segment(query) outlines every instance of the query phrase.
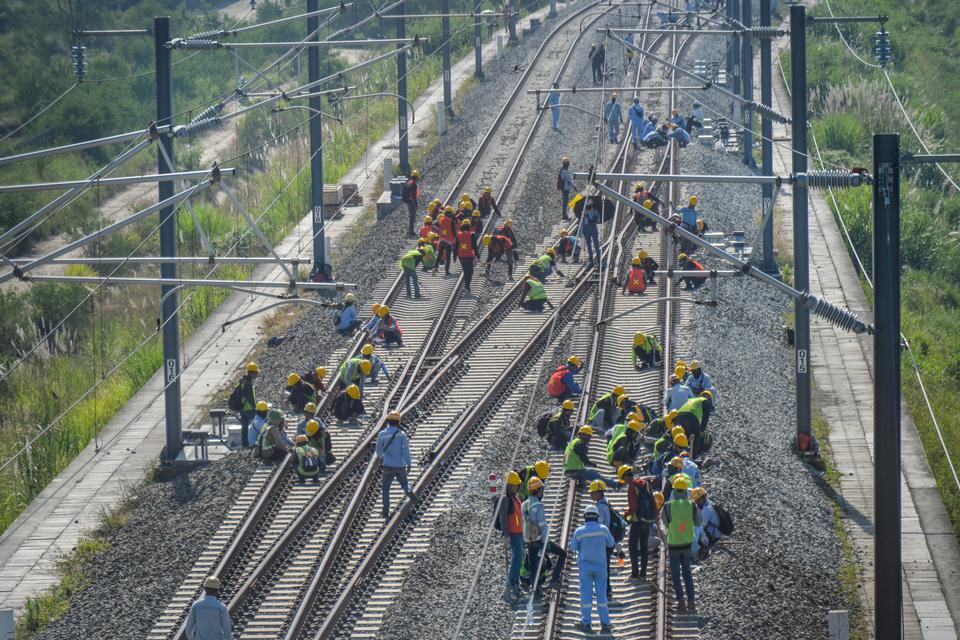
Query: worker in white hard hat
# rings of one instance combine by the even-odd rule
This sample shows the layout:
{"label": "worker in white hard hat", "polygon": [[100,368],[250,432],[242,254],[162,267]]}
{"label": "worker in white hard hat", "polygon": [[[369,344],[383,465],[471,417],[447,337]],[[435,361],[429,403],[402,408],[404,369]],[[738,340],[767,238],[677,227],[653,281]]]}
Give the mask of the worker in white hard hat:
{"label": "worker in white hard hat", "polygon": [[355,304],[356,300],[355,294],[351,292],[345,295],[342,304],[335,317],[335,327],[337,331],[343,334],[351,334],[361,323],[357,309]]}
{"label": "worker in white hard hat", "polygon": [[215,576],[208,576],[203,583],[203,595],[192,604],[186,620],[186,635],[189,640],[202,640],[216,638],[232,638],[232,624],[228,609],[219,599],[219,594],[221,587],[221,581]]}

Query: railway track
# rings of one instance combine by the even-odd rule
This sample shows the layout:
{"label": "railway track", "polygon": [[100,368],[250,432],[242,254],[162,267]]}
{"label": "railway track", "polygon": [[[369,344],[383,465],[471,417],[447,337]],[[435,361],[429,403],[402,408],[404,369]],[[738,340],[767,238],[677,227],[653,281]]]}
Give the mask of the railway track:
{"label": "railway track", "polygon": [[[319,485],[297,485],[289,456],[273,473],[270,467],[259,469],[150,634],[150,638],[184,637],[183,620],[204,576],[214,574],[220,577],[241,637],[278,638],[286,628],[310,577],[317,575],[317,565],[332,536],[337,536],[330,523],[342,523],[349,495],[368,473],[371,443],[383,420],[367,425],[353,423],[333,429],[335,454],[341,462],[334,474]],[[411,391],[442,344],[466,324],[461,320],[475,315],[479,296],[461,296],[462,276],[421,278],[424,298],[414,302],[402,297],[400,273],[376,290],[373,299],[383,299],[398,317],[412,319],[404,324],[404,347],[379,353],[395,373],[392,383],[367,388],[364,399],[368,407],[388,407],[413,398]],[[500,202],[512,185],[539,118],[510,111],[526,86],[543,82],[549,71],[535,70],[537,60],[544,58],[551,40],[565,36],[570,43],[561,68],[561,74],[580,35],[567,33],[570,24],[599,3],[593,3],[567,17],[543,44],[446,200],[451,202],[462,189],[494,183]],[[486,336],[508,315],[502,311],[520,293],[516,285],[476,327],[485,327],[466,336]],[[492,174],[487,166],[503,167],[501,155],[513,144],[517,159],[506,173]],[[424,428],[414,439],[418,453],[443,434]],[[369,337],[360,332],[334,363],[353,355]],[[503,352],[488,365],[488,375],[503,367]],[[319,409],[321,417],[329,417],[329,395]],[[521,139],[516,132],[528,123],[528,135]],[[378,514],[371,525],[374,530],[384,523]],[[515,329],[530,329],[536,325],[528,320]],[[555,285],[547,286],[552,297],[560,297]],[[441,423],[453,414],[440,412]],[[618,5],[608,5],[601,16]],[[444,372],[435,366],[430,373]]]}

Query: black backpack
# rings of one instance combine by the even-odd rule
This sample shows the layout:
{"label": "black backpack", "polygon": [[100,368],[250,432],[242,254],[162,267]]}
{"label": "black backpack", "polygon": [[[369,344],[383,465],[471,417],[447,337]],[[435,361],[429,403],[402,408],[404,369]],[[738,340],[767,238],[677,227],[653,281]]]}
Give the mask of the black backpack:
{"label": "black backpack", "polygon": [[610,532],[616,542],[620,542],[623,539],[626,532],[627,524],[623,518],[613,507],[609,507],[610,515]]}
{"label": "black backpack", "polygon": [[238,412],[243,410],[243,382],[242,380],[231,393],[228,399],[227,405],[229,410]]}
{"label": "black backpack", "polygon": [[302,465],[305,472],[313,472],[319,470],[320,465],[318,456],[312,451],[309,450],[303,453]]}
{"label": "black backpack", "polygon": [[538,417],[536,424],[536,430],[539,437],[546,438],[549,436],[549,423],[553,415],[551,412],[545,412]]}
{"label": "black backpack", "polygon": [[719,518],[719,529],[722,534],[728,536],[732,534],[734,530],[734,521],[731,514],[719,504],[713,503],[713,506]]}

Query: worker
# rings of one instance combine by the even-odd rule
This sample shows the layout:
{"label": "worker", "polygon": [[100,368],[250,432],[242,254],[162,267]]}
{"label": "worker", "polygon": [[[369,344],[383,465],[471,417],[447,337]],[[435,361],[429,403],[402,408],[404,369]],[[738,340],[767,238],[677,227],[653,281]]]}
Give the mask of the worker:
{"label": "worker", "polygon": [[288,401],[297,413],[302,413],[304,406],[308,403],[317,403],[317,395],[314,387],[302,379],[298,373],[293,372],[288,375],[285,392]]}
{"label": "worker", "polygon": [[674,373],[676,374],[681,381],[685,380],[687,373],[687,366],[685,361],[679,358],[675,363]]}
{"label": "worker", "polygon": [[[678,255],[678,265],[681,270],[694,271],[704,271],[704,267],[698,262],[689,257],[685,252]],[[687,290],[694,290],[698,289],[705,284],[707,278],[699,277],[681,277],[678,283],[685,283]]]}
{"label": "worker", "polygon": [[578,431],[577,436],[568,443],[564,455],[564,473],[575,480],[588,481],[599,479],[610,485],[615,485],[616,480],[604,476],[594,468],[596,464],[591,461],[588,454],[589,445],[594,433],[593,428],[589,425],[582,425]]}
{"label": "worker", "polygon": [[444,265],[446,275],[450,275],[450,264],[455,254],[456,236],[456,223],[454,215],[454,208],[448,204],[444,209],[439,218],[437,224],[439,237],[438,252],[438,263],[434,270],[436,272],[441,261]]}
{"label": "worker", "polygon": [[631,260],[631,267],[624,282],[622,290],[622,294],[630,293],[631,294],[642,294],[646,291],[647,285],[646,274],[642,267],[641,261],[639,257],[633,257]]}
{"label": "worker", "polygon": [[608,132],[610,143],[618,143],[619,130],[622,119],[622,112],[621,105],[617,101],[618,93],[612,93],[609,100],[606,104],[604,110],[604,121],[608,126]]}
{"label": "worker", "polygon": [[363,359],[361,347],[361,355],[349,358],[343,362],[338,370],[336,388],[338,391],[342,391],[352,384],[356,384],[362,391],[364,386],[364,377],[371,375],[373,368],[373,364],[371,360]]}
{"label": "worker", "polygon": [[678,127],[683,127],[685,123],[685,120],[682,115],[677,108],[671,108],[671,116],[668,122]]}
{"label": "worker", "polygon": [[599,523],[599,511],[596,505],[588,505],[584,511],[584,523],[574,531],[571,541],[571,550],[577,553],[578,564],[581,613],[581,622],[574,626],[580,631],[588,634],[592,633],[591,622],[594,594],[596,594],[596,604],[601,623],[601,633],[608,634],[613,632],[607,602],[608,550],[616,545],[609,528]]}
{"label": "worker", "polygon": [[257,401],[254,383],[261,371],[260,366],[256,363],[251,361],[246,364],[245,373],[242,377],[238,385],[238,390],[233,393],[239,393],[240,404],[239,407],[239,415],[241,427],[241,440],[243,449],[248,446],[248,435],[249,426],[253,420],[256,413]]}
{"label": "worker", "polygon": [[550,378],[547,385],[547,390],[549,395],[561,401],[565,400],[569,398],[581,395],[582,391],[574,376],[582,369],[582,361],[577,355],[571,355],[564,364],[559,365]]}
{"label": "worker", "polygon": [[532,262],[529,268],[529,274],[531,275],[542,283],[546,281],[549,276],[555,272],[561,277],[565,277],[556,265],[556,249],[552,247],[548,247],[544,253]]}
{"label": "worker", "polygon": [[695,396],[706,390],[711,391],[714,404],[717,397],[716,390],[709,375],[705,374],[702,369],[699,361],[693,360],[690,364],[690,372],[685,379],[684,383],[691,391]]}
{"label": "worker", "polygon": [[643,429],[645,425],[638,420],[632,419],[625,424],[621,423],[614,426],[612,437],[608,442],[606,455],[608,463],[612,465],[615,470],[624,465],[631,465],[640,453],[643,440]]}
{"label": "worker", "polygon": [[685,125],[686,130],[693,136],[695,128],[703,128],[703,119],[704,115],[701,103],[699,100],[694,100],[691,114],[687,119]]}
{"label": "worker", "polygon": [[670,376],[669,385],[665,393],[664,400],[664,404],[668,411],[677,410],[685,404],[690,399],[695,396],[691,390],[681,382],[680,378],[675,373]]}
{"label": "worker", "polygon": [[322,460],[319,452],[314,446],[310,444],[308,436],[304,434],[300,434],[295,437],[293,451],[297,461],[296,471],[298,478],[298,483],[303,484],[307,478],[312,478],[314,482],[318,482],[321,469]]}
{"label": "worker", "polygon": [[590,59],[592,68],[594,85],[599,86],[603,80],[605,73],[605,46],[601,43],[599,46],[595,45],[591,45],[591,49],[587,56]]}
{"label": "worker", "polygon": [[559,256],[559,262],[564,263],[568,263],[568,257],[572,257],[574,255],[577,245],[577,237],[571,237],[568,230],[564,228],[560,230],[560,236],[555,246],[556,251]]}
{"label": "worker", "polygon": [[640,136],[645,118],[644,115],[644,109],[640,102],[639,98],[633,97],[633,104],[628,111],[631,129],[632,144],[635,149],[639,149]]}
{"label": "worker", "polygon": [[550,107],[551,111],[552,124],[551,125],[552,130],[559,131],[560,112],[560,108],[559,106],[561,98],[560,93],[555,90],[559,89],[559,83],[554,81],[552,88],[554,89],[548,95],[547,102]]}
{"label": "worker", "polygon": [[431,232],[426,239],[418,241],[418,248],[421,254],[421,263],[424,272],[436,271],[437,265],[437,254],[434,242],[437,237],[436,233]]}
{"label": "worker", "polygon": [[631,32],[625,35],[624,42],[631,46],[627,46],[625,51],[626,59],[624,72],[627,76],[635,53],[632,47],[635,43],[635,34]]}
{"label": "worker", "polygon": [[689,445],[688,437],[683,428],[678,425],[671,429],[671,433],[660,440],[655,445],[656,450],[655,457],[651,464],[651,473],[656,476],[663,476],[665,471],[669,471],[667,468],[674,458],[679,458],[679,454],[686,450]]}
{"label": "worker", "polygon": [[410,177],[407,181],[402,194],[402,200],[407,204],[409,220],[408,234],[412,236],[415,232],[415,221],[417,212],[419,191],[418,182],[420,178],[420,172],[415,168],[411,173]]}
{"label": "worker", "polygon": [[512,281],[514,264],[513,255],[513,245],[511,239],[506,235],[496,231],[492,234],[487,234],[482,237],[482,243],[487,249],[487,256],[484,268],[484,274],[488,277],[492,263],[497,262],[506,257],[508,276]]}
{"label": "worker", "polygon": [[[667,532],[667,542],[669,549],[669,562],[672,581],[678,609],[682,611],[688,608],[691,612],[696,610],[695,596],[691,568],[691,548],[695,533],[695,528],[702,523],[700,511],[694,502],[688,498],[686,491],[689,487],[689,483],[685,475],[678,473],[673,481],[674,494],[664,505],[662,511],[663,522]],[[685,586],[687,598],[684,602],[683,586]],[[681,574],[683,582],[681,586]]]}
{"label": "worker", "polygon": [[703,550],[716,544],[723,536],[720,530],[720,520],[714,504],[709,500],[706,490],[702,487],[697,487],[690,490],[690,498],[697,505],[701,515],[701,525],[696,528],[696,534],[691,550],[694,556],[699,555]]}
{"label": "worker", "polygon": [[521,506],[524,542],[526,546],[525,562],[532,591],[539,594],[541,569],[544,557],[550,555],[555,556],[552,572],[552,585],[559,585],[566,556],[565,551],[549,539],[549,530],[544,506],[541,500],[544,484],[540,477],[532,477],[526,482],[527,496]]}
{"label": "worker", "polygon": [[650,485],[644,478],[635,477],[633,466],[623,465],[617,471],[619,482],[627,487],[627,507],[624,511],[624,517],[630,525],[628,537],[628,552],[631,563],[631,571],[630,578],[645,582],[649,556],[649,546],[650,528],[657,518],[657,509]]}
{"label": "worker", "polygon": [[[588,252],[589,262],[593,262],[595,253],[599,261],[601,254],[599,239],[599,228],[600,216],[593,205],[593,198],[587,198],[581,218],[580,223],[579,237],[582,238]],[[575,258],[577,254],[575,251]]]}
{"label": "worker", "polygon": [[370,335],[376,335],[379,324],[379,311],[382,305],[378,303],[374,303],[371,308],[372,314],[370,319],[363,325],[363,331]]}
{"label": "worker", "polygon": [[709,447],[709,443],[713,439],[707,437],[708,424],[713,408],[713,393],[709,390],[705,390],[695,397],[688,400],[678,410],[678,415],[674,421],[678,425],[683,426],[691,442],[692,454],[696,458]]}
{"label": "worker", "polygon": [[[598,511],[598,523],[612,531],[611,526],[612,511],[610,506],[605,497],[606,485],[602,480],[595,480],[590,483],[589,492],[591,498]],[[609,546],[606,550],[606,593],[608,601],[613,599],[612,589],[610,582],[610,573],[609,568],[610,558],[613,548]]]}
{"label": "worker", "polygon": [[667,135],[667,140],[677,140],[679,146],[683,148],[689,145],[691,141],[691,136],[683,127],[675,124],[671,124],[669,133]]}
{"label": "worker", "polygon": [[302,417],[298,425],[296,432],[298,435],[305,434],[307,424],[310,420],[315,419],[317,411],[317,405],[313,402],[309,402],[304,405],[302,412]]}
{"label": "worker", "polygon": [[668,143],[667,136],[669,132],[669,127],[667,123],[663,123],[659,128],[648,129],[642,138],[642,143],[649,148],[656,148],[664,146]]}
{"label": "worker", "polygon": [[382,305],[378,313],[380,320],[378,326],[378,338],[373,339],[376,341],[382,341],[385,347],[394,344],[400,347],[404,346],[402,338],[402,331],[397,320],[390,314],[390,308],[386,305]]}
{"label": "worker", "polygon": [[617,422],[619,416],[617,414],[617,400],[626,393],[625,388],[619,384],[614,386],[611,390],[599,396],[591,407],[588,413],[588,420],[599,429],[600,428],[607,429]]}
{"label": "worker", "polygon": [[546,438],[549,445],[554,448],[560,450],[564,449],[572,434],[572,428],[570,424],[570,420],[575,406],[573,400],[567,399],[562,402],[560,411],[554,413],[547,419],[545,429]]}
{"label": "worker", "polygon": [[328,390],[325,382],[324,381],[327,372],[325,367],[321,366],[318,366],[300,376],[315,389],[319,402],[321,398],[321,394],[325,394]]}
{"label": "worker", "polygon": [[539,460],[531,464],[526,465],[516,471],[521,479],[521,484],[518,491],[518,494],[521,500],[525,500],[529,494],[527,490],[528,483],[530,479],[535,477],[544,482],[545,482],[549,474],[549,463],[545,460]]}
{"label": "worker", "polygon": [[634,333],[633,347],[631,352],[633,367],[639,371],[649,367],[656,367],[662,365],[662,346],[654,335],[641,332]]}
{"label": "worker", "polygon": [[232,624],[229,610],[219,599],[219,593],[221,589],[221,581],[215,576],[208,576],[203,582],[203,595],[191,605],[186,621],[185,627],[187,640],[206,640],[210,639],[229,640],[232,636]]}
{"label": "worker", "polygon": [[423,257],[423,253],[422,249],[418,248],[409,251],[404,254],[399,263],[403,274],[404,285],[407,298],[411,297],[411,281],[413,286],[414,297],[419,299],[421,296],[417,272],[417,267],[422,261]]}
{"label": "worker", "polygon": [[479,253],[479,244],[483,229],[483,225],[481,213],[478,209],[474,209],[471,214],[470,219],[470,230],[474,239],[474,243],[477,248],[477,252]]}
{"label": "worker", "polygon": [[270,407],[266,401],[260,399],[255,406],[255,414],[249,429],[245,435],[244,440],[244,448],[255,446],[258,440],[260,432],[267,419],[267,415]]}
{"label": "worker", "polygon": [[458,206],[461,217],[467,217],[471,215],[473,211],[477,209],[477,203],[472,199],[468,193],[464,192],[461,196]]}
{"label": "worker", "polygon": [[698,212],[696,208],[698,204],[698,197],[695,195],[691,195],[688,199],[688,204],[680,209],[681,219],[681,227],[692,233],[697,233],[696,221],[698,216]]}
{"label": "worker", "polygon": [[358,384],[350,384],[345,390],[340,393],[334,398],[333,407],[333,412],[338,421],[343,422],[347,422],[357,418],[361,418],[366,415],[364,405],[362,401],[362,393]]}
{"label": "worker", "polygon": [[657,127],[656,125],[657,121],[656,117],[650,114],[647,119],[643,121],[641,130],[640,135],[641,143],[645,139],[648,134],[656,131]]}
{"label": "worker", "polygon": [[345,294],[341,307],[334,319],[336,330],[342,334],[348,334],[353,332],[361,323],[355,304],[356,298],[353,292]]}
{"label": "worker", "polygon": [[647,442],[651,447],[655,440],[661,437],[672,428],[672,411],[663,416],[655,418],[647,423],[646,436]]}
{"label": "worker", "polygon": [[690,455],[690,451],[683,451],[678,455],[683,464],[682,472],[690,478],[692,487],[695,488],[702,486],[703,482],[702,475],[699,467]]}
{"label": "worker", "polygon": [[502,235],[509,239],[512,247],[513,258],[515,262],[518,260],[519,256],[518,252],[519,242],[514,232],[514,223],[512,219],[506,219],[504,224],[498,227],[494,231],[494,235]]}
{"label": "worker", "polygon": [[484,187],[483,192],[477,202],[477,208],[484,219],[493,213],[497,216],[501,215],[499,208],[492,194],[492,187],[488,185]]}
{"label": "worker", "polygon": [[319,453],[319,457],[321,464],[321,472],[326,471],[326,466],[331,464],[335,461],[335,457],[332,451],[332,442],[329,431],[323,423],[318,419],[307,421],[305,432],[309,442]]}
{"label": "worker", "polygon": [[568,208],[568,203],[572,194],[576,192],[576,187],[573,181],[573,173],[570,167],[570,157],[563,157],[561,161],[561,168],[558,174],[557,183],[557,189],[561,191],[561,219],[566,221],[570,219],[567,212]]}
{"label": "worker", "polygon": [[287,436],[283,428],[284,420],[282,412],[276,409],[271,409],[268,413],[267,420],[260,432],[257,446],[260,459],[265,462],[270,462],[282,459],[292,443]]}
{"label": "worker", "polygon": [[641,248],[638,253],[641,265],[645,273],[648,284],[655,284],[655,273],[660,267],[659,263],[649,255],[647,251]]}
{"label": "worker", "polygon": [[663,467],[661,474],[661,489],[668,500],[670,499],[673,489],[673,480],[675,476],[682,475],[686,477],[687,489],[692,485],[692,479],[684,473],[684,466],[683,459],[678,455],[670,459]]}
{"label": "worker", "polygon": [[[418,235],[419,239],[423,240],[427,238],[429,234],[435,232],[437,228],[434,225],[434,221],[433,216],[429,215],[424,218],[423,223],[419,230]],[[430,206],[434,206],[432,202]]]}
{"label": "worker", "polygon": [[521,483],[520,476],[513,470],[506,473],[504,493],[498,499],[497,515],[498,527],[503,537],[505,552],[510,552],[510,560],[506,588],[504,594],[504,600],[510,603],[523,597],[519,584],[521,567],[524,548],[523,521],[521,510],[522,502],[518,494]]}
{"label": "worker", "polygon": [[553,304],[548,300],[546,291],[542,283],[533,276],[528,274],[524,278],[520,297],[519,306],[527,310],[541,312],[546,304],[551,310],[555,308]]}
{"label": "worker", "polygon": [[464,281],[464,287],[467,293],[471,293],[471,285],[474,268],[474,261],[478,251],[476,239],[471,230],[471,224],[469,220],[463,220],[461,224],[461,229],[458,234],[457,245],[457,257],[461,264]]}
{"label": "worker", "polygon": [[401,421],[402,417],[399,411],[393,410],[387,414],[386,425],[377,438],[375,449],[375,454],[382,467],[382,515],[384,519],[389,518],[390,489],[395,478],[405,494],[415,505],[419,499],[409,490],[408,475],[411,464],[411,457],[408,436],[401,427]]}
{"label": "worker", "polygon": [[379,373],[383,373],[388,380],[390,379],[390,373],[382,359],[374,353],[374,346],[368,342],[361,347],[361,359],[370,362],[371,366],[369,374],[369,382],[372,384],[378,384],[379,378]]}

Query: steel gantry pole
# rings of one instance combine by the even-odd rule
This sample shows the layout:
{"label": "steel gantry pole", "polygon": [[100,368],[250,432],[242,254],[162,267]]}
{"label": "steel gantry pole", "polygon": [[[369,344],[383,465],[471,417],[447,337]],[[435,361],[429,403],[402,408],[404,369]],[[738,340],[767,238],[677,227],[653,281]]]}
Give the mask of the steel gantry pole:
{"label": "steel gantry pole", "polygon": [[[397,82],[398,104],[398,129],[399,163],[400,170],[403,175],[409,175],[410,169],[408,155],[407,97],[407,85],[406,44],[397,44],[398,48],[404,49],[397,56]],[[398,39],[405,39],[405,11],[404,2],[400,1],[397,7],[397,15],[398,15],[396,31]]]}
{"label": "steel gantry pole", "polygon": [[518,5],[517,0],[508,0],[509,16],[507,23],[509,35],[508,42],[515,45],[518,42],[517,31],[516,31],[518,15]]}
{"label": "steel gantry pole", "polygon": [[[768,274],[776,271],[773,252],[773,185],[763,184],[762,189],[764,224],[762,231],[762,242],[763,248],[762,267]],[[761,104],[772,105],[772,39],[762,37],[760,45],[760,62]],[[761,137],[762,173],[766,176],[773,176],[773,124],[770,118],[761,118]],[[760,0],[760,27],[771,27],[771,0]]]}
{"label": "steel gantry pole", "polygon": [[[753,58],[752,39],[750,30],[752,26],[752,6],[753,0],[742,0],[742,15],[741,20],[747,30],[741,35],[742,51],[742,64],[741,68],[743,97],[749,100],[753,101]],[[743,122],[744,126],[743,137],[743,161],[746,166],[751,167],[755,164],[753,160],[753,132],[752,111],[747,107],[743,112]]]}
{"label": "steel gantry pole", "polygon": [[[732,88],[732,79],[734,75],[733,59],[734,45],[734,37],[732,34],[724,39],[727,45],[726,52],[726,68],[727,86]],[[733,8],[734,2],[731,0],[727,0],[725,8],[725,17],[731,20],[734,18]]]}
{"label": "steel gantry pole", "polygon": [[874,216],[873,247],[874,307],[875,322],[874,345],[874,440],[875,452],[874,489],[875,511],[875,637],[879,640],[900,640],[902,631],[901,506],[900,418],[901,404],[900,354],[901,346],[900,319],[900,149],[899,136],[895,134],[874,134],[874,150],[873,212]]}
{"label": "steel gantry pole", "polygon": [[[167,461],[174,461],[180,453],[182,438],[180,387],[180,373],[178,299],[176,292],[171,293],[172,285],[165,285],[160,289],[164,300],[162,307],[162,344],[164,365],[165,435],[166,444],[163,457]],[[170,17],[154,17],[157,125],[172,125],[173,97],[171,50],[166,44],[170,39]],[[166,258],[175,257],[177,253],[177,235],[175,206],[169,205],[160,210],[160,256]],[[171,164],[174,158],[173,135],[167,134],[158,138],[158,174],[171,173],[176,169]],[[171,262],[160,265],[161,278],[173,281],[177,278],[177,264]],[[160,182],[158,189],[159,202],[174,196],[174,182]]]}
{"label": "steel gantry pole", "polygon": [[453,116],[453,110],[452,106],[451,67],[450,22],[450,0],[441,0],[440,6],[442,15],[441,19],[442,31],[443,86],[443,94],[444,110],[448,116]]}
{"label": "steel gantry pole", "polygon": [[[311,159],[311,208],[313,239],[313,252],[314,274],[326,281],[332,279],[332,268],[327,264],[325,246],[325,222],[323,206],[324,188],[323,171],[322,96],[319,95],[309,98],[310,115],[309,128]],[[320,80],[320,48],[311,46],[308,50],[308,79],[311,84]],[[312,41],[319,41],[319,16],[313,15],[307,19],[307,31]],[[307,0],[307,12],[318,11],[319,0]]]}
{"label": "steel gantry pole", "polygon": [[[732,56],[732,65],[733,75],[729,85],[732,92],[738,95],[741,93],[741,63],[740,34],[734,34],[731,48]],[[740,4],[735,0],[727,0],[728,4],[731,8],[732,17],[734,21],[739,21],[740,17]],[[732,115],[733,122],[740,124],[742,116],[742,110],[741,105],[738,101],[734,101]]]}
{"label": "steel gantry pole", "polygon": [[475,7],[474,14],[474,27],[475,61],[475,77],[480,80],[484,79],[482,59],[482,31],[481,14],[482,0],[478,0]]}
{"label": "steel gantry pole", "polygon": [[[807,172],[807,107],[805,6],[795,4],[791,9],[791,74],[792,106],[792,168],[794,175]],[[795,310],[796,399],[797,434],[811,434],[810,317],[808,309],[797,302]],[[808,191],[805,184],[793,184],[793,229],[794,287],[806,291],[809,287]]]}

